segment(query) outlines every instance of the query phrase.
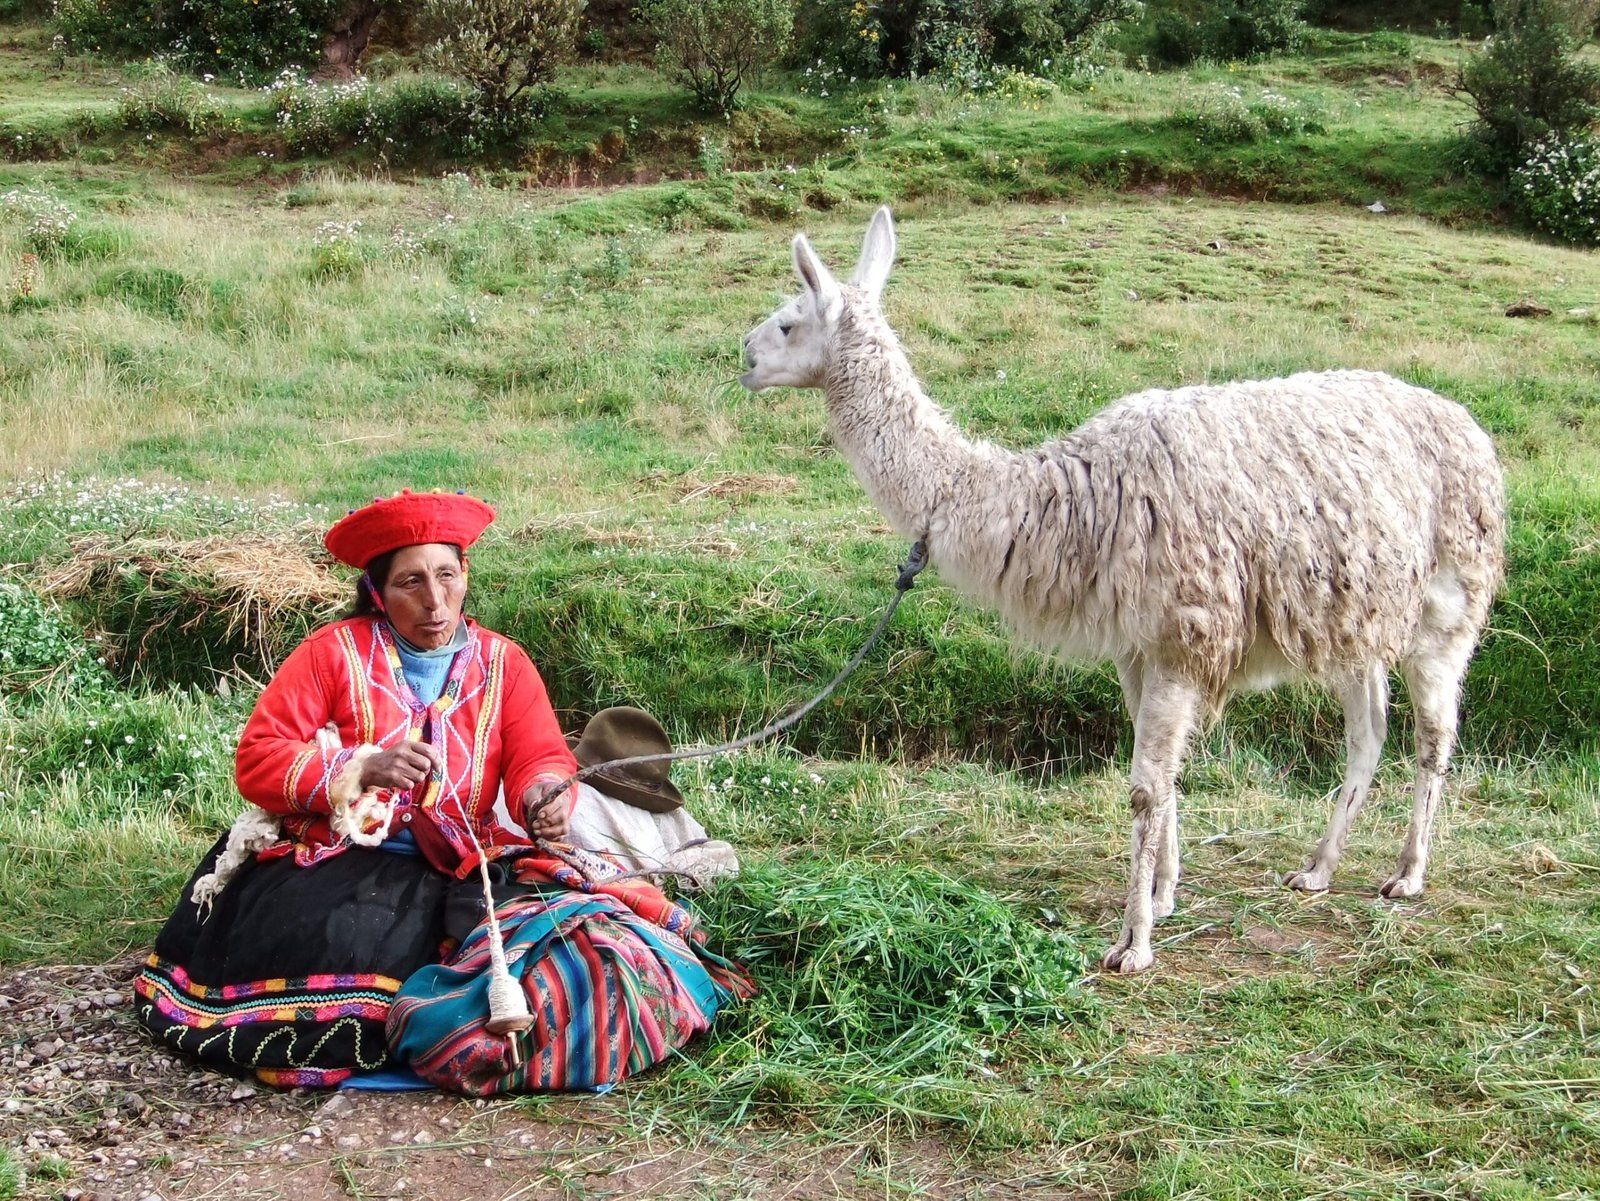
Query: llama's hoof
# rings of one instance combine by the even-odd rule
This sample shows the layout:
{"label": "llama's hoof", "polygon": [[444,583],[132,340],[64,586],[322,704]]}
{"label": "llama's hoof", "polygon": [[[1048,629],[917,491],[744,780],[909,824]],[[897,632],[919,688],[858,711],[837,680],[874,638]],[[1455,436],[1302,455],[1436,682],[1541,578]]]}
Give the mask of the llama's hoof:
{"label": "llama's hoof", "polygon": [[1385,898],[1392,900],[1401,900],[1420,896],[1424,890],[1424,880],[1396,874],[1380,887],[1380,894]]}
{"label": "llama's hoof", "polygon": [[1304,892],[1322,892],[1328,889],[1330,881],[1330,874],[1327,870],[1308,869],[1292,873],[1285,878],[1285,886],[1291,889]]}
{"label": "llama's hoof", "polygon": [[1152,966],[1154,961],[1153,950],[1148,946],[1141,947],[1125,946],[1120,944],[1108,950],[1104,957],[1103,962],[1105,969],[1127,975],[1145,970]]}
{"label": "llama's hoof", "polygon": [[1169,917],[1176,909],[1175,894],[1164,895],[1158,891],[1153,898],[1152,905],[1152,914],[1155,919],[1161,919]]}

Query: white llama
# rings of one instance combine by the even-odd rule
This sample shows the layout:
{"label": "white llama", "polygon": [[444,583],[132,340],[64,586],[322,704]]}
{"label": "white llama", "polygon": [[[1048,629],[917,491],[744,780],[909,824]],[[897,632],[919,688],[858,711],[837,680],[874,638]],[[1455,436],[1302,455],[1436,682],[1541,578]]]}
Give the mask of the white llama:
{"label": "white llama", "polygon": [[1460,404],[1382,374],[1347,371],[1140,393],[1118,400],[1062,440],[1020,453],[967,439],[923,391],[878,304],[895,252],[894,223],[884,207],[869,224],[859,264],[847,284],[836,282],[802,234],[793,240],[794,263],[804,290],[746,336],[744,386],[824,388],[830,434],[874,502],[902,535],[923,538],[946,580],[1000,611],[1025,637],[1073,658],[1114,662],[1133,724],[1131,873],[1122,932],[1103,962],[1126,974],[1152,965],[1151,922],[1172,912],[1179,871],[1175,783],[1193,731],[1235,692],[1304,677],[1322,681],[1343,700],[1348,766],[1331,820],[1310,864],[1285,880],[1296,890],[1325,890],[1373,779],[1386,731],[1389,670],[1402,670],[1416,711],[1417,763],[1410,828],[1384,897],[1414,897],[1423,891],[1430,833],[1457,730],[1460,685],[1503,571],[1503,479],[1491,441]]}

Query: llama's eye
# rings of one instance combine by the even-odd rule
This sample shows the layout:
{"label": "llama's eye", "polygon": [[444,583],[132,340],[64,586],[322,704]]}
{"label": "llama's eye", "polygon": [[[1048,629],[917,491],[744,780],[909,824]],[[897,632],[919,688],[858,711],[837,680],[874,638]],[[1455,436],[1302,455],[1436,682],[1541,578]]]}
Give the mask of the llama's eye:
{"label": "llama's eye", "polygon": [[781,335],[787,337],[793,328],[793,324],[780,323],[779,327]]}

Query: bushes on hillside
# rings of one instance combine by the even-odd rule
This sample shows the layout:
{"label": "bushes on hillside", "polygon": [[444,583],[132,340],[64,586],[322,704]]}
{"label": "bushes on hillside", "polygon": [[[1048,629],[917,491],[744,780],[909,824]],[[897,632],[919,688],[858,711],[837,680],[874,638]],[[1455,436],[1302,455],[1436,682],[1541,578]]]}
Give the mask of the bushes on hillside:
{"label": "bushes on hillside", "polygon": [[1489,169],[1505,175],[1522,163],[1534,146],[1549,135],[1581,134],[1600,117],[1600,67],[1579,58],[1577,53],[1593,34],[1598,5],[1595,0],[1495,0],[1495,34],[1486,41],[1483,51],[1464,62],[1457,79],[1457,90],[1472,104],[1477,117],[1472,134],[1487,152]]}
{"label": "bushes on hillside", "polygon": [[1142,10],[1141,0],[893,0],[871,5],[862,0],[828,0],[802,8],[797,43],[806,60],[821,59],[856,77],[916,74],[942,74],[962,80],[1001,66],[1038,72],[1051,69],[1094,45],[1097,39]]}
{"label": "bushes on hillside", "polygon": [[405,76],[378,84],[360,75],[344,81],[317,83],[292,68],[283,72],[267,89],[273,98],[278,128],[289,148],[298,153],[320,153],[351,146],[368,146],[386,156],[402,159],[417,154],[475,155],[515,142],[531,123],[544,115],[555,96],[547,87],[520,96],[509,115],[486,112],[476,91],[458,80],[430,75]]}
{"label": "bushes on hillside", "polygon": [[657,60],[662,69],[685,84],[703,107],[726,113],[734,108],[739,93],[752,76],[782,56],[788,48],[795,20],[793,0],[644,0],[636,11],[657,42]]}
{"label": "bushes on hillside", "polygon": [[1164,65],[1181,66],[1197,60],[1246,61],[1274,54],[1292,53],[1301,46],[1308,28],[1304,16],[1306,0],[1219,0],[1203,3],[1185,3],[1161,9],[1154,17],[1148,53],[1150,60]]}
{"label": "bushes on hillside", "polygon": [[338,12],[342,0],[258,0],[249,4],[234,0],[186,0],[176,5],[157,0],[59,0],[57,15],[60,28],[74,50],[102,52],[130,57],[167,56],[195,70],[253,81],[264,79],[287,64],[311,64],[320,60],[323,37]]}
{"label": "bushes on hillside", "polygon": [[267,89],[273,100],[278,128],[289,148],[297,152],[321,152],[343,145],[365,142],[374,133],[373,87],[365,77],[323,85],[311,81],[294,68],[282,72]]}

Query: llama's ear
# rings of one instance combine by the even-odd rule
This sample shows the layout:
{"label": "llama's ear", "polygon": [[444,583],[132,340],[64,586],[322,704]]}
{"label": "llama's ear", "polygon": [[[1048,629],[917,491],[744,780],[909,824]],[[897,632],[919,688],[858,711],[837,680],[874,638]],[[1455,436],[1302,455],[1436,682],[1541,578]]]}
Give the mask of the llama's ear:
{"label": "llama's ear", "polygon": [[869,224],[859,261],[849,282],[863,288],[875,297],[880,295],[889,274],[896,250],[896,238],[892,216],[888,206],[882,206],[875,213]]}
{"label": "llama's ear", "polygon": [[797,274],[803,285],[813,295],[818,313],[828,316],[835,313],[840,303],[839,285],[834,277],[820,259],[804,234],[798,234],[793,241],[794,262]]}

